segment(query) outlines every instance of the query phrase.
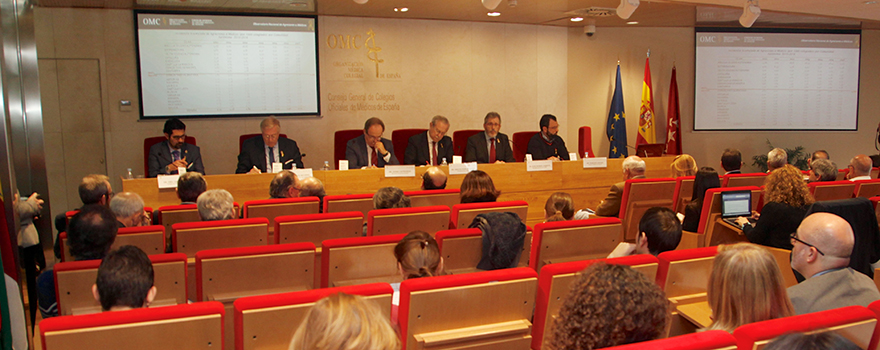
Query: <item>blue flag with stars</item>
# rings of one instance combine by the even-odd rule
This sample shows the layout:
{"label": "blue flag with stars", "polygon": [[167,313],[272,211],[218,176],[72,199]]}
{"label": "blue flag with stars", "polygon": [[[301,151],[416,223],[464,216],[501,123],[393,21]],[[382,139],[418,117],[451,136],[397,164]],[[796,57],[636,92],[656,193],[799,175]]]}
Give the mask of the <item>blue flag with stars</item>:
{"label": "blue flag with stars", "polygon": [[620,67],[618,63],[617,69],[616,84],[612,100],[606,127],[606,133],[610,142],[609,153],[609,158],[624,158],[628,156],[625,116],[621,80]]}

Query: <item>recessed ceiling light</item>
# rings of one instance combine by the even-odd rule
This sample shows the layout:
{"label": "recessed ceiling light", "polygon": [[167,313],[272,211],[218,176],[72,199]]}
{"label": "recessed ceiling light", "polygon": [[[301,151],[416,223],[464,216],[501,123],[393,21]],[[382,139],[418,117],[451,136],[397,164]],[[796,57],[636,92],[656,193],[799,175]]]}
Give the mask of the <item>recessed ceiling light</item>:
{"label": "recessed ceiling light", "polygon": [[630,22],[626,22],[626,24],[630,25],[634,25],[640,23],[636,21],[628,21]]}
{"label": "recessed ceiling light", "polygon": [[878,1],[865,1],[864,4],[867,5],[873,5],[878,3]]}
{"label": "recessed ceiling light", "polygon": [[407,12],[408,10],[408,8],[407,7],[403,7],[399,8],[395,7],[393,10],[395,11],[393,12]]}
{"label": "recessed ceiling light", "polygon": [[487,15],[491,17],[497,17],[501,15],[501,13],[499,12],[489,12]]}
{"label": "recessed ceiling light", "polygon": [[578,22],[583,21],[583,18],[581,17],[574,17],[569,20],[573,22]]}

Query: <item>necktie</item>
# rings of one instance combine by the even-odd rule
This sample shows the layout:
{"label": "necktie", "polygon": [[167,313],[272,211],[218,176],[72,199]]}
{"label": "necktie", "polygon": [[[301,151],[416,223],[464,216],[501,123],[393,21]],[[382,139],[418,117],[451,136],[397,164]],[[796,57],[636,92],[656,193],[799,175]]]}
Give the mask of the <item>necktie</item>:
{"label": "necktie", "polygon": [[432,163],[431,165],[435,166],[438,164],[437,159],[438,155],[437,150],[437,145],[435,141],[432,141]]}
{"label": "necktie", "polygon": [[496,160],[496,150],[495,143],[496,139],[494,138],[490,138],[490,146],[489,163],[494,163]]}
{"label": "necktie", "polygon": [[372,149],[371,158],[371,164],[369,165],[373,165],[378,166],[378,157],[376,148],[373,147]]}
{"label": "necktie", "polygon": [[268,163],[267,169],[272,169],[272,165],[275,161],[274,152],[274,147],[270,147],[268,148],[269,160],[269,165]]}
{"label": "necktie", "polygon": [[179,150],[176,150],[172,151],[172,159],[173,161],[177,161],[180,160],[180,152]]}

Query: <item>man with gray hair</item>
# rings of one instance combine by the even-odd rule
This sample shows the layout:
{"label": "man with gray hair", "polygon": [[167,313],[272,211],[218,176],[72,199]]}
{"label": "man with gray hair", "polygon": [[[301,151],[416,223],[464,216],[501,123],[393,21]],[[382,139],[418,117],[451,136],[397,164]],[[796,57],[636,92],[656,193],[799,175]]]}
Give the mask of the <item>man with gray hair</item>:
{"label": "man with gray hair", "polygon": [[409,138],[407,147],[404,154],[404,164],[411,164],[419,166],[427,165],[432,166],[441,165],[444,160],[449,163],[452,163],[453,151],[452,139],[446,135],[450,127],[448,119],[440,114],[432,118],[427,132],[417,134]]}
{"label": "man with gray hair", "polygon": [[300,196],[301,185],[299,180],[295,173],[285,170],[276,175],[270,183],[269,193],[271,199],[288,198],[295,198]]}
{"label": "man with gray hair", "polygon": [[811,162],[811,169],[808,177],[809,182],[833,181],[837,181],[838,170],[836,164],[829,160],[820,158]]}
{"label": "man with gray hair", "polygon": [[871,180],[872,161],[869,157],[863,154],[861,154],[852,158],[848,167],[849,171],[847,175],[847,179],[851,181],[866,180]]}
{"label": "man with gray hair", "polygon": [[300,168],[304,168],[302,160],[302,155],[295,141],[281,136],[280,132],[281,128],[280,123],[275,117],[268,117],[260,123],[261,135],[250,138],[244,141],[241,148],[241,152],[238,157],[238,163],[235,173],[259,173],[272,171],[272,164],[277,163],[281,163],[283,169]]}
{"label": "man with gray hair", "polygon": [[873,281],[865,275],[849,267],[854,241],[854,234],[849,222],[838,216],[830,213],[820,212],[809,215],[803,220],[795,233],[791,235],[792,246],[791,261],[792,268],[802,274],[806,280],[794,286],[789,287],[787,291],[797,315],[856,305],[865,306],[880,298],[880,293]]}
{"label": "man with gray hair", "polygon": [[142,198],[137,193],[129,192],[123,192],[115,195],[110,202],[110,209],[116,217],[119,228],[141,226],[145,226],[149,225],[149,219],[144,209],[144,203]]}
{"label": "man with gray hair", "polygon": [[319,198],[319,213],[323,213],[323,199],[326,195],[323,183],[318,179],[314,177],[309,177],[300,181],[301,188],[299,192],[299,196],[302,197],[314,196]]}
{"label": "man with gray hair", "polygon": [[644,174],[646,170],[645,162],[639,157],[634,155],[628,157],[624,160],[622,165],[623,173],[623,181],[615,184],[611,186],[609,193],[605,199],[600,203],[595,212],[599,216],[610,216],[608,217],[618,216],[620,208],[622,196],[626,180],[645,178]]}
{"label": "man with gray hair", "polygon": [[768,158],[767,163],[768,169],[768,173],[778,168],[782,167],[788,163],[788,157],[787,153],[784,149],[780,148],[775,148],[768,152]]}
{"label": "man with gray hair", "polygon": [[213,189],[205,192],[200,195],[197,200],[197,207],[202,221],[210,221],[234,219],[235,215],[233,196],[227,191],[222,189]]}

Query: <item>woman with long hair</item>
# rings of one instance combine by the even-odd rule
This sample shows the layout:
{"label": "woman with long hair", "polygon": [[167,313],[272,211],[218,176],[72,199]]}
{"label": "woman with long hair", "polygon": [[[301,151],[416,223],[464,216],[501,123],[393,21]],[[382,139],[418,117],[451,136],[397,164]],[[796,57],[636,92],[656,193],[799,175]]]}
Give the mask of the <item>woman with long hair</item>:
{"label": "woman with long hair", "polygon": [[706,191],[713,188],[720,188],[720,182],[718,174],[712,167],[702,167],[695,175],[693,187],[693,192],[691,200],[685,208],[684,218],[682,222],[682,230],[693,232],[697,232],[702,213],[702,209]]}
{"label": "woman with long hair", "polygon": [[341,293],[336,293],[320,300],[308,311],[305,318],[296,331],[289,346],[289,350],[396,350],[401,348],[400,340],[389,321],[382,313],[375,303],[360,296]]}
{"label": "woman with long hair", "polygon": [[753,226],[746,217],[739,217],[736,221],[741,227],[743,232],[750,242],[762,245],[789,250],[793,249],[788,235],[797,230],[809,206],[815,202],[803,177],[802,172],[793,166],[788,164],[774,170],[765,178],[764,195],[764,204],[761,214],[753,213],[752,218],[757,220]]}
{"label": "woman with long hair", "polygon": [[573,200],[570,194],[563,192],[554,192],[548,199],[545,204],[545,222],[562,221],[571,220],[575,214]]}
{"label": "woman with long hair", "polygon": [[491,178],[486,172],[480,170],[476,170],[468,173],[463,180],[460,189],[460,193],[461,203],[495,202],[501,192],[496,189]]}

